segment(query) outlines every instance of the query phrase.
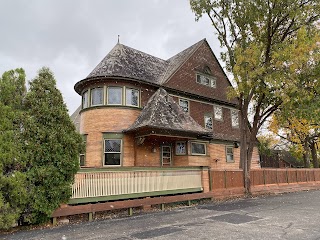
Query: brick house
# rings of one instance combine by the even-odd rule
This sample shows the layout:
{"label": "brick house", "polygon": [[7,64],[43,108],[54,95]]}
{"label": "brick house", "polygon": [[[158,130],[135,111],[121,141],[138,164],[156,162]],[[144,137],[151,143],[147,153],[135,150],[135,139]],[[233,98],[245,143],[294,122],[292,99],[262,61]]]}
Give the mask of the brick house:
{"label": "brick house", "polygon": [[[76,83],[74,88],[77,93],[82,96],[82,105],[71,117],[86,142],[86,152],[80,156],[81,166],[89,168],[116,167],[132,167],[207,166],[216,169],[238,169],[240,153],[239,140],[239,119],[236,99],[227,99],[227,92],[231,85],[229,81],[206,40],[204,39],[167,60],[160,59],[118,43],[86,78]],[[259,168],[259,156],[256,147],[253,153],[252,168]]]}

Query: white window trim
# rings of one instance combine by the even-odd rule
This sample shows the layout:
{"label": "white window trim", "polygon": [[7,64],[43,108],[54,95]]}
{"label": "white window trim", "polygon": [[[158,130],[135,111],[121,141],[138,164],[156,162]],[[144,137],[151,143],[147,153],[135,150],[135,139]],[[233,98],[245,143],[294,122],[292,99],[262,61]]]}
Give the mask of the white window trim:
{"label": "white window trim", "polygon": [[[207,147],[206,142],[192,141],[190,143],[190,154],[196,156],[203,156],[207,155]],[[192,153],[192,144],[194,143],[199,144],[203,144],[205,147],[205,152],[204,154],[196,153]]]}
{"label": "white window trim", "polygon": [[[92,88],[90,92],[90,105],[93,106],[99,106],[104,105],[104,88],[102,87],[94,87],[96,88]],[[102,102],[99,104],[93,104],[93,90],[96,89],[101,89],[102,95]]]}
{"label": "white window trim", "polygon": [[[213,116],[210,114],[205,114],[204,117],[204,125],[205,129],[212,130],[213,130]],[[206,118],[211,118],[212,122],[212,128],[207,128],[206,125]]]}
{"label": "white window trim", "polygon": [[[240,122],[239,115],[239,111],[236,109],[230,109],[230,112],[231,124],[233,128],[239,128],[239,123],[240,125],[239,120]],[[237,113],[238,119],[238,121],[237,125],[234,125],[232,119],[234,111],[236,113]]]}
{"label": "white window trim", "polygon": [[190,113],[190,101],[187,99],[183,98],[179,98],[179,105],[183,110],[183,111],[185,110],[181,107],[180,102],[181,101],[186,101],[188,104],[188,111],[186,112]]}
{"label": "white window trim", "polygon": [[[124,98],[124,90],[123,92],[124,87],[122,86],[108,86],[107,89],[107,105],[114,106],[121,106],[125,105],[123,104]],[[110,104],[109,101],[109,89],[111,88],[121,88],[121,95],[122,93],[121,98],[121,103],[119,104]]]}
{"label": "white window trim", "polygon": [[[182,156],[183,155],[187,155],[187,145],[186,141],[176,141],[175,144],[175,155]],[[177,153],[177,144],[179,143],[184,143],[185,145],[185,153]]]}
{"label": "white window trim", "polygon": [[[140,90],[135,88],[127,87],[125,87],[125,102],[126,106],[134,107],[139,108],[140,106]],[[137,104],[139,105],[135,105],[127,104],[127,89],[134,90],[138,91],[138,99]]]}
{"label": "white window trim", "polygon": [[[103,141],[103,166],[106,167],[120,167],[122,166],[122,162],[123,146],[123,141],[122,139],[110,138],[104,138]],[[105,162],[105,154],[108,153],[119,153],[119,152],[105,152],[105,144],[106,140],[120,140],[121,144],[120,149],[120,163],[119,165],[106,165]]]}
{"label": "white window trim", "polygon": [[[234,163],[235,162],[234,155],[234,147],[230,145],[228,145],[225,147],[226,161],[228,163]],[[227,149],[231,149],[230,148],[232,149],[232,158],[233,160],[232,161],[228,161],[228,156]]]}
{"label": "white window trim", "polygon": [[[219,105],[214,105],[213,108],[213,115],[215,120],[219,121],[223,121],[223,107]],[[215,112],[215,108],[221,108],[221,118],[217,118]]]}
{"label": "white window trim", "polygon": [[[196,73],[196,83],[200,84],[204,86],[206,86],[212,88],[217,88],[217,80],[214,76],[207,74],[201,73],[197,72],[199,73]],[[202,76],[209,78],[209,85],[203,84],[197,81],[198,77],[199,76],[197,75]],[[212,83],[214,82],[215,84],[213,85]]]}

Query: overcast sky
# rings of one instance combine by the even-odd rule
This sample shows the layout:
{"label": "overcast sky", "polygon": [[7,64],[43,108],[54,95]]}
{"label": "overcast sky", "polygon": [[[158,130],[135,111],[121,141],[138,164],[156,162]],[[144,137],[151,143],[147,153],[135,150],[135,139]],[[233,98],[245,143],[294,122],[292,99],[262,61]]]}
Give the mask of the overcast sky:
{"label": "overcast sky", "polygon": [[28,81],[34,78],[38,70],[43,66],[47,66],[54,72],[58,87],[62,93],[70,114],[81,104],[81,98],[73,89],[75,83],[85,78],[112,48],[117,42],[117,36],[120,35],[120,43],[161,58],[166,59],[188,47],[201,39],[206,38],[219,59],[221,49],[208,18],[205,17],[196,23],[195,18],[190,8],[188,0],[0,0],[0,74],[7,70],[21,67],[25,69]]}

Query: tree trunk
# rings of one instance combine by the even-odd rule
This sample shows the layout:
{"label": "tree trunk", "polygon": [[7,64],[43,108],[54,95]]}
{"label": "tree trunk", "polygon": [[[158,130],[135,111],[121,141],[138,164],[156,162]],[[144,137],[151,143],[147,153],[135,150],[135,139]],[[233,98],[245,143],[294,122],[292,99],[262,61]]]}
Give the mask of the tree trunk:
{"label": "tree trunk", "polygon": [[310,146],[312,158],[313,167],[315,168],[319,168],[319,164],[317,156],[317,153],[316,144],[314,140],[312,140],[310,144]]}
{"label": "tree trunk", "polygon": [[306,168],[310,168],[309,152],[308,139],[306,138],[304,142],[304,151],[303,155],[304,167]]}
{"label": "tree trunk", "polygon": [[240,112],[240,164],[239,168],[243,169],[243,177],[245,192],[246,195],[250,195],[251,191],[251,183],[250,174],[251,160],[252,152],[248,151],[250,149],[250,145],[248,142],[250,132],[247,123],[246,125],[247,121],[248,123],[247,114],[244,108]]}

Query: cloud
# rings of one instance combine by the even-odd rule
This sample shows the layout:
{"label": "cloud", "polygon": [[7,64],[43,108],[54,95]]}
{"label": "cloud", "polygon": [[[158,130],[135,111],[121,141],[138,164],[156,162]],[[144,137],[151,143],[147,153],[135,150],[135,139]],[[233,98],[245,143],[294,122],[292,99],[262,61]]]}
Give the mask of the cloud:
{"label": "cloud", "polygon": [[44,66],[49,67],[55,74],[58,87],[62,93],[71,114],[81,103],[80,97],[74,92],[73,87],[76,82],[85,78],[117,42],[117,36],[120,35],[120,42],[126,45],[161,58],[166,59],[188,47],[194,43],[206,37],[215,53],[219,56],[220,48],[209,21],[205,18],[196,23],[187,0],[120,0],[116,1],[94,0],[48,0],[44,1],[38,0],[12,0],[10,1],[0,1],[0,27],[1,31],[0,46],[0,73],[13,68],[22,67],[26,70],[28,79],[32,79],[36,74],[37,70]]}

